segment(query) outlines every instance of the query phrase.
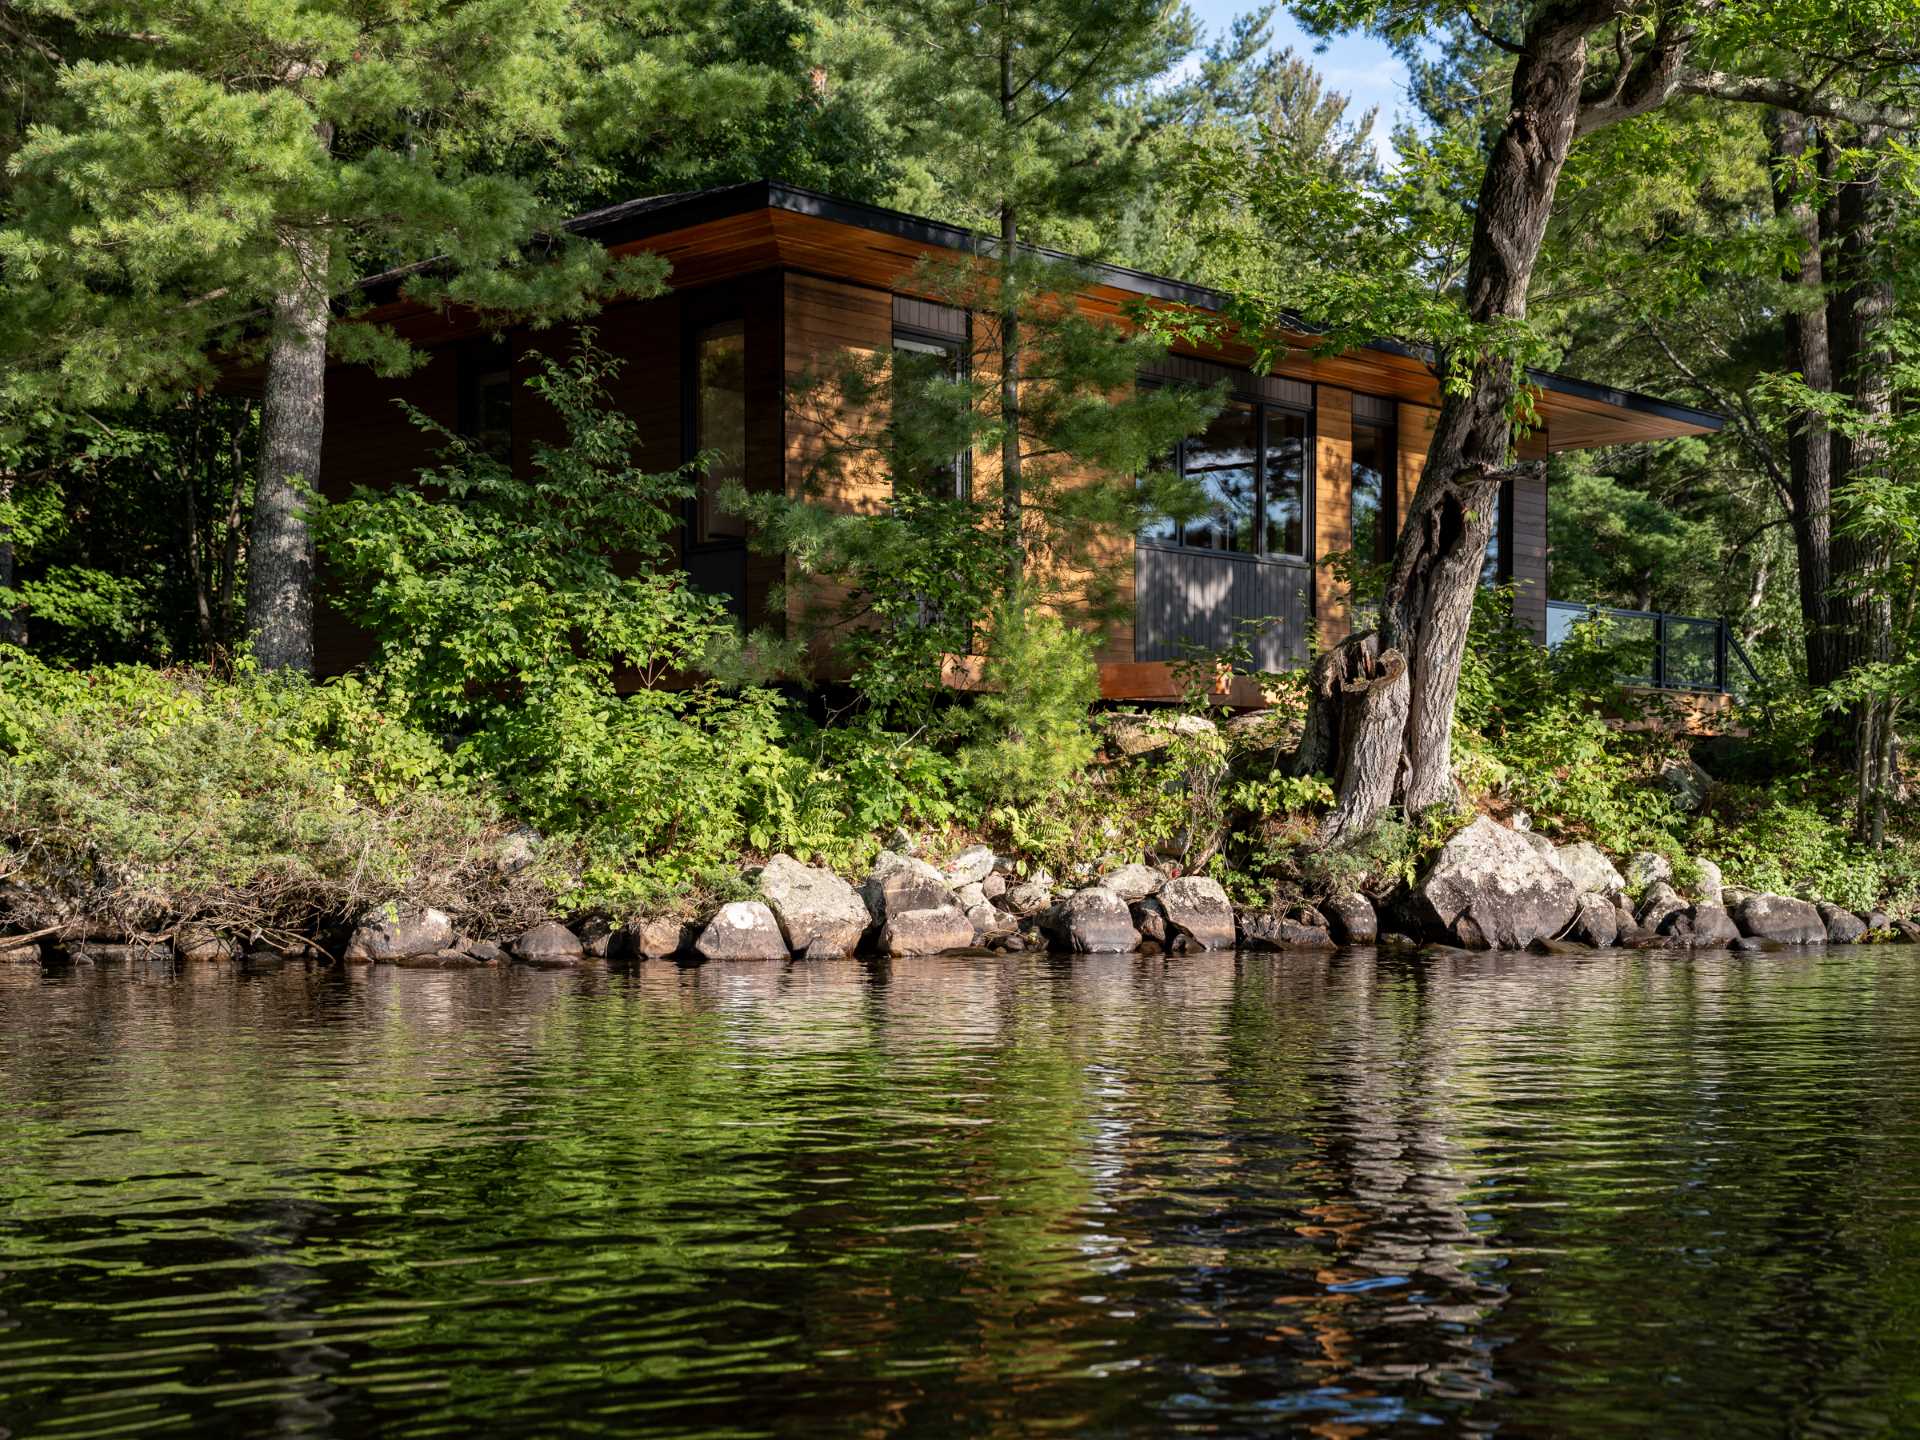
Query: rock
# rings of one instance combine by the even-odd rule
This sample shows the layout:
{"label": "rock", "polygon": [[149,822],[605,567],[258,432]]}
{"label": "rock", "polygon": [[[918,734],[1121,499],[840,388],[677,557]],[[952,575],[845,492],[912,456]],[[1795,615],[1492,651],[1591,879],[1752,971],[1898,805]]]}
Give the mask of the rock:
{"label": "rock", "polygon": [[883,928],[878,941],[881,953],[895,957],[933,954],[972,946],[976,927],[969,917],[951,904],[941,904],[921,909],[903,910],[894,913]]}
{"label": "rock", "polygon": [[1041,914],[1053,903],[1052,891],[1047,887],[1033,882],[1024,882],[1010,888],[1005,895],[1006,907],[1015,915],[1024,917]]}
{"label": "rock", "polygon": [[1112,890],[1099,886],[1091,886],[1075,892],[1048,911],[1043,922],[1065,947],[1077,953],[1092,954],[1128,953],[1137,948],[1141,937],[1134,926],[1127,902]]}
{"label": "rock", "polygon": [[1902,943],[1915,944],[1920,944],[1920,925],[1910,920],[1893,920],[1891,927],[1893,933]]}
{"label": "rock", "polygon": [[1157,899],[1148,897],[1134,903],[1130,908],[1133,921],[1141,936],[1143,943],[1150,943],[1163,950],[1167,947],[1170,935],[1164,910]]}
{"label": "rock", "polygon": [[1567,933],[1569,938],[1593,948],[1607,948],[1615,945],[1619,937],[1620,923],[1619,913],[1605,894],[1589,892],[1580,895],[1572,926]]}
{"label": "rock", "polygon": [[1823,942],[1826,936],[1826,925],[1813,905],[1805,901],[1763,892],[1742,900],[1733,915],[1744,936],[1784,944],[1806,944]]}
{"label": "rock", "polygon": [[984,898],[990,901],[997,899],[1006,894],[1009,887],[1005,875],[997,869],[979,883]]}
{"label": "rock", "polygon": [[1481,816],[1447,842],[1415,892],[1415,902],[1425,921],[1466,945],[1521,949],[1537,936],[1561,934],[1573,916],[1578,898],[1573,883],[1557,866],[1546,861],[1523,836]]}
{"label": "rock", "polygon": [[1185,714],[1169,717],[1163,714],[1153,716],[1117,715],[1110,718],[1105,729],[1105,743],[1123,756],[1134,757],[1164,749],[1178,736],[1191,737],[1213,733],[1218,729],[1212,721],[1203,716]]}
{"label": "rock", "polygon": [[498,964],[507,958],[505,950],[500,946],[490,941],[480,940],[470,942],[464,946],[466,953],[482,964]]}
{"label": "rock", "polygon": [[1205,876],[1186,876],[1166,882],[1156,897],[1167,918],[1170,939],[1176,943],[1183,937],[1197,950],[1230,950],[1236,944],[1236,924],[1232,906],[1220,883]]}
{"label": "rock", "polygon": [[1240,934],[1242,946],[1252,950],[1330,950],[1337,947],[1328,928],[1268,912],[1247,913],[1241,917]]}
{"label": "rock", "polygon": [[468,950],[449,948],[428,956],[415,956],[399,957],[389,963],[399,968],[437,969],[469,969],[482,967],[486,962],[478,959]]}
{"label": "rock", "polygon": [[[1516,823],[1512,828],[1548,863],[1558,868],[1559,864],[1557,849],[1550,839]],[[1525,817],[1520,814],[1514,817],[1517,822]]]}
{"label": "rock", "polygon": [[976,940],[1015,933],[1018,927],[1017,922],[1012,916],[987,903],[983,902],[966,910],[966,917],[973,928]]}
{"label": "rock", "polygon": [[31,940],[23,941],[13,937],[0,938],[0,964],[39,964],[43,955],[41,942]]}
{"label": "rock", "polygon": [[874,926],[884,926],[895,913],[951,906],[951,896],[944,877],[926,862],[888,850],[882,850],[860,891]]}
{"label": "rock", "polygon": [[1129,901],[1137,901],[1158,893],[1168,881],[1163,872],[1154,867],[1138,863],[1124,865],[1101,876],[1098,883]]}
{"label": "rock", "polygon": [[1729,943],[1729,948],[1738,951],[1763,951],[1771,947],[1769,942],[1755,938],[1743,936]]}
{"label": "rock", "polygon": [[547,966],[566,966],[579,963],[585,954],[581,939],[573,931],[557,922],[547,921],[535,925],[508,943],[507,952],[514,960],[527,964]]}
{"label": "rock", "polygon": [[918,839],[903,826],[896,826],[890,833],[887,840],[887,847],[903,856],[914,856],[920,848]]}
{"label": "rock", "polygon": [[495,852],[495,863],[502,870],[509,874],[517,873],[535,862],[544,838],[536,831],[528,827],[522,827],[514,830],[504,837]]}
{"label": "rock", "polygon": [[237,958],[237,949],[230,940],[205,926],[190,924],[181,926],[174,932],[173,945],[177,958],[186,962],[217,962]]}
{"label": "rock", "polygon": [[604,960],[611,956],[613,934],[608,930],[602,930],[582,938],[583,953],[588,958]]}
{"label": "rock", "polygon": [[1560,868],[1574,884],[1580,894],[1611,896],[1621,893],[1626,887],[1625,880],[1609,858],[1594,843],[1582,841],[1557,848],[1556,855]]}
{"label": "rock", "polygon": [[1668,793],[1676,807],[1685,812],[1695,811],[1704,803],[1713,783],[1712,778],[1692,759],[1682,757],[1669,762],[1659,771],[1658,781]]}
{"label": "rock", "polygon": [[1891,932],[1893,923],[1891,919],[1885,912],[1877,910],[1872,910],[1862,917],[1866,924],[1870,933]]}
{"label": "rock", "polygon": [[1569,957],[1591,954],[1591,947],[1581,942],[1537,936],[1528,947],[1532,952],[1543,955]]}
{"label": "rock", "polygon": [[957,889],[963,885],[979,883],[995,871],[996,857],[991,848],[981,845],[975,845],[962,850],[948,865],[946,875],[951,887]]}
{"label": "rock", "polygon": [[1849,945],[1858,943],[1868,934],[1868,926],[1864,920],[1845,908],[1825,902],[1819,902],[1815,907],[1826,927],[1826,943],[1834,945]]}
{"label": "rock", "polygon": [[855,953],[873,921],[868,905],[848,882],[824,867],[809,867],[784,854],[775,854],[762,869],[758,883],[760,895],[774,915],[790,952],[816,958],[845,958]]}
{"label": "rock", "polygon": [[1614,897],[1614,905],[1621,929],[1631,927],[1637,927],[1638,923],[1634,909],[1623,895]]}
{"label": "rock", "polygon": [[1726,910],[1720,905],[1704,902],[1670,914],[1661,932],[1674,943],[1692,948],[1724,948],[1740,937],[1740,930]]}
{"label": "rock", "polygon": [[708,961],[783,961],[790,956],[777,919],[768,904],[757,901],[737,901],[725,904],[703,929],[694,945],[695,954]]}
{"label": "rock", "polygon": [[662,959],[690,953],[699,937],[700,927],[678,919],[667,918],[632,919],[615,932],[609,952],[610,958],[624,960]]}
{"label": "rock", "polygon": [[1326,908],[1332,934],[1340,943],[1356,946],[1374,944],[1378,935],[1378,920],[1373,905],[1365,896],[1354,893],[1336,897],[1328,902]]}
{"label": "rock", "polygon": [[1648,888],[1642,899],[1636,918],[1638,926],[1649,931],[1658,932],[1670,916],[1687,909],[1687,901],[1666,881],[1655,881]]}
{"label": "rock", "polygon": [[344,950],[344,957],[349,963],[388,962],[413,956],[433,955],[449,947],[456,936],[452,920],[442,911],[430,908],[400,913],[390,906],[385,910],[366,917],[352,933]]}
{"label": "rock", "polygon": [[1643,891],[1657,882],[1672,882],[1673,871],[1671,862],[1666,856],[1650,851],[1640,851],[1629,857],[1626,863],[1624,875],[1627,887],[1637,892]]}
{"label": "rock", "polygon": [[1715,861],[1697,856],[1692,863],[1699,877],[1698,889],[1700,897],[1705,902],[1722,906],[1726,904],[1722,871]]}
{"label": "rock", "polygon": [[953,902],[964,911],[970,910],[978,906],[988,904],[983,884],[977,882],[973,882],[958,887],[953,893]]}

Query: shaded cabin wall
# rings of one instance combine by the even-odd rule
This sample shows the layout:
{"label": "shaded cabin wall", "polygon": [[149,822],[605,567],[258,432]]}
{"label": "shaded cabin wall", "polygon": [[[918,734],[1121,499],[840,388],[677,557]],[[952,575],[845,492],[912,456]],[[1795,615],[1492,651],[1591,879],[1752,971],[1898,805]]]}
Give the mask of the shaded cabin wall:
{"label": "shaded cabin wall", "polygon": [[1315,391],[1313,506],[1314,517],[1315,611],[1320,642],[1329,647],[1346,638],[1353,630],[1350,606],[1343,586],[1323,562],[1328,555],[1352,549],[1352,508],[1353,408],[1351,391],[1321,384]]}
{"label": "shaded cabin wall", "polygon": [[[1547,602],[1550,597],[1547,534],[1548,488],[1543,477],[1516,479],[1513,486],[1514,512],[1508,534],[1513,548],[1508,570],[1516,586],[1514,609],[1516,619],[1530,628],[1539,644],[1547,643]],[[1544,460],[1547,454],[1548,437],[1544,427],[1522,440],[1517,451],[1523,460]]]}

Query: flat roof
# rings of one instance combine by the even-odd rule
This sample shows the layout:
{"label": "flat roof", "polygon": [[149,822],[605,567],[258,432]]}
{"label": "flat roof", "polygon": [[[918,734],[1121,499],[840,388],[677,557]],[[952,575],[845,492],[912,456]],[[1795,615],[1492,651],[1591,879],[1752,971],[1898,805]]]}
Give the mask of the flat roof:
{"label": "flat roof", "polygon": [[[720,187],[635,199],[583,214],[567,222],[569,231],[592,237],[611,247],[762,209],[776,210],[860,228],[922,245],[981,254],[992,253],[1000,243],[996,237],[924,217],[835,197],[780,181],[754,180]],[[1543,390],[1611,407],[1656,417],[1699,431],[1719,431],[1725,417],[1712,411],[1550,371],[1529,368],[1528,378]],[[1230,298],[1218,290],[1124,266],[1092,261],[1043,247],[1022,245],[1025,252],[1079,266],[1104,285],[1139,296],[1212,311],[1224,310]],[[1419,348],[1388,340],[1369,342],[1367,349],[1424,362],[1427,357]],[[1313,332],[1311,323],[1291,314],[1288,318],[1305,335]]]}

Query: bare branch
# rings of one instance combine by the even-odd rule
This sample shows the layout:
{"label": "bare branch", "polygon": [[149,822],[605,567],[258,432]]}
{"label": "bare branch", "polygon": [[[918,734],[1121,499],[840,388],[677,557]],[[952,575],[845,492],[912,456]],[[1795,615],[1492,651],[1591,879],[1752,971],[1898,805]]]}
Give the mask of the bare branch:
{"label": "bare branch", "polygon": [[1835,94],[1782,78],[1740,76],[1718,71],[1690,72],[1678,78],[1675,92],[1741,103],[1761,104],[1806,115],[1864,126],[1877,125],[1904,131],[1920,130],[1920,107],[1880,102],[1864,97]]}

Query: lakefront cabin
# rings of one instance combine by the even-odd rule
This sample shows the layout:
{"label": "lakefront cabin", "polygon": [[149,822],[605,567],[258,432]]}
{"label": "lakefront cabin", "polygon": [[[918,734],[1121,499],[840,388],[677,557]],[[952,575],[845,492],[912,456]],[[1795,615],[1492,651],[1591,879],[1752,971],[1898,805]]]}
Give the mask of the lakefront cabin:
{"label": "lakefront cabin", "polygon": [[[969,353],[970,316],[924,292],[924,261],[980,252],[984,238],[963,229],[770,181],[639,200],[583,216],[571,227],[619,253],[651,251],[671,262],[669,295],[607,305],[594,322],[598,346],[623,360],[614,393],[640,429],[643,465],[668,469],[704,451],[721,454],[676,538],[677,558],[697,586],[728,598],[743,621],[785,629],[798,623],[806,587],[786,585],[785,559],[753,550],[745,523],[715,502],[720,484],[736,475],[749,491],[799,493],[818,431],[793,402],[794,381],[827,365],[835,351]],[[1170,666],[1192,647],[1224,648],[1242,620],[1269,620],[1255,648],[1258,668],[1279,672],[1306,663],[1310,629],[1334,640],[1352,625],[1340,585],[1319,560],[1335,552],[1389,545],[1419,478],[1439,405],[1435,379],[1415,353],[1386,343],[1325,359],[1292,349],[1269,374],[1254,373],[1246,349],[1176,345],[1142,382],[1227,382],[1233,398],[1206,433],[1182,445],[1176,463],[1221,500],[1214,514],[1114,537],[1094,563],[1112,568],[1131,618],[1108,629],[1099,655],[1103,692],[1111,699],[1159,699],[1176,693]],[[369,314],[428,351],[429,361],[403,380],[383,380],[362,366],[329,369],[322,488],[329,495],[400,479],[432,461],[432,444],[392,402],[403,398],[451,429],[487,439],[522,464],[554,422],[521,386],[535,354],[565,352],[571,332],[514,330],[497,340],[475,321],[391,298]],[[1522,457],[1700,434],[1720,428],[1714,413],[1536,371],[1538,426],[1521,445]],[[1517,612],[1545,644],[1582,607],[1549,607],[1546,482],[1516,480],[1503,488],[1485,575],[1516,584]],[[1074,303],[1119,325],[1137,303],[1216,312],[1223,297],[1201,287],[1116,266],[1092,265]],[[339,620],[323,619],[315,642],[319,669],[338,672],[364,657],[364,639]],[[1712,664],[1654,682],[1723,694],[1729,687],[1725,628],[1710,620]],[[855,510],[879,510],[891,501],[885,476],[847,479],[820,500]],[[1664,658],[1667,617],[1650,617]],[[1680,630],[1690,656],[1705,634]],[[955,683],[965,683],[969,666],[956,656]],[[976,478],[994,458],[973,457]]]}

